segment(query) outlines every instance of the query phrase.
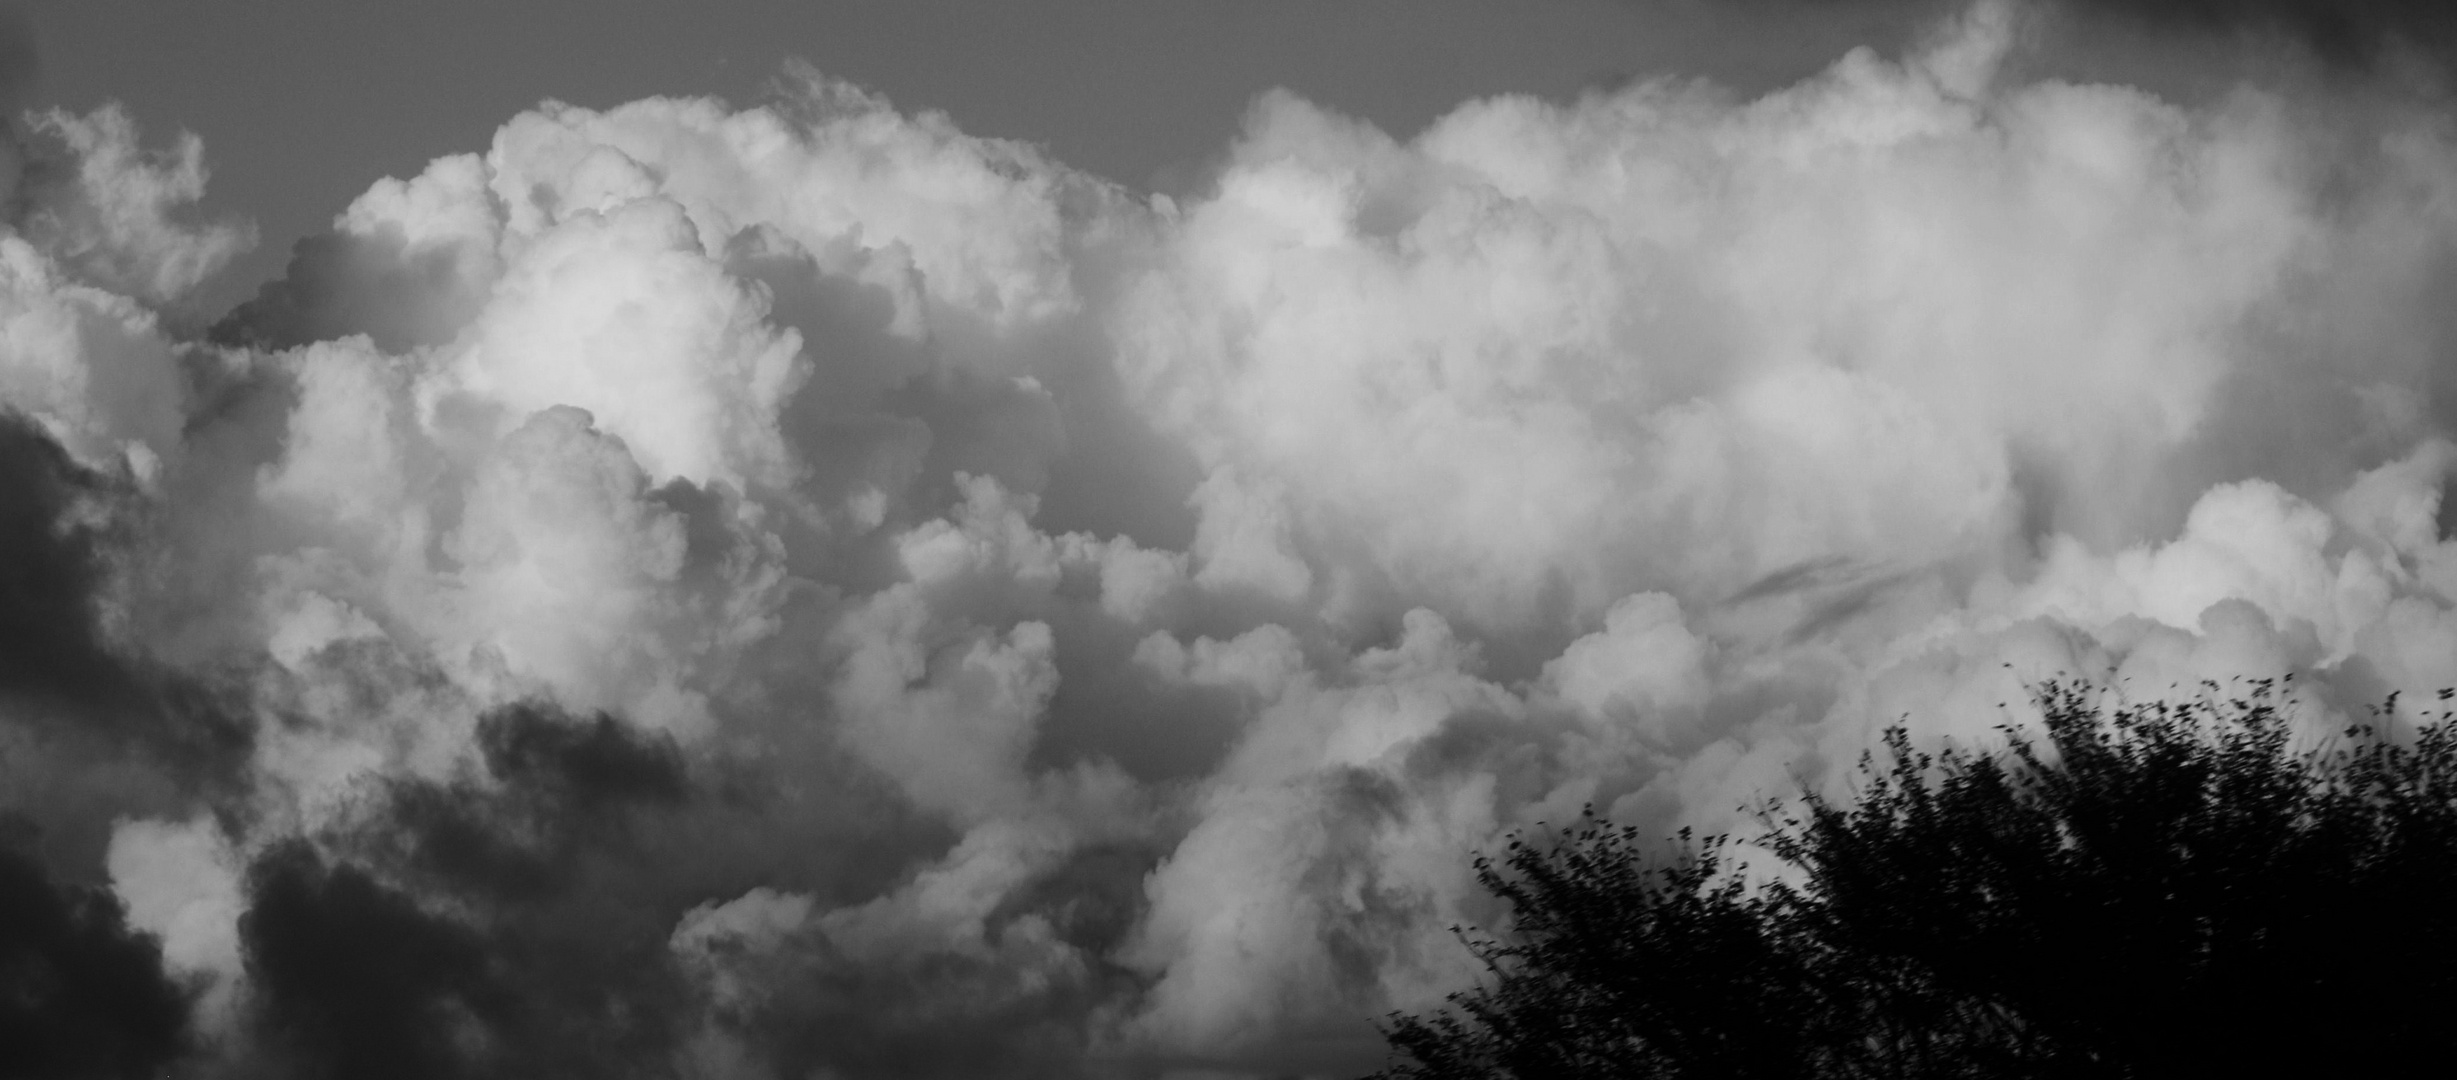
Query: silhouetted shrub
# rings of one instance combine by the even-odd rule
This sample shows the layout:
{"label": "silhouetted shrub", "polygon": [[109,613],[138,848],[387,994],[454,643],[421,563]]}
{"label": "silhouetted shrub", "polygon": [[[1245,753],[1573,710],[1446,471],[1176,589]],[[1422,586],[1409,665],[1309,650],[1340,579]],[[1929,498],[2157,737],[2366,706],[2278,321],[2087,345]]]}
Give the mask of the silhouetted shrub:
{"label": "silhouetted shrub", "polygon": [[2297,751],[2274,683],[2256,682],[2243,695],[2110,708],[2086,685],[2050,684],[2039,691],[2044,737],[2009,729],[2004,751],[1917,753],[1900,727],[1885,732],[1883,753],[1862,758],[1859,794],[1842,803],[1807,796],[1788,813],[1766,806],[1767,835],[1754,841],[1790,867],[1786,880],[1752,889],[1726,870],[1728,838],[1677,836],[1670,859],[1650,860],[1645,837],[1593,817],[1549,843],[1514,837],[1499,859],[1479,858],[1479,878],[1512,912],[1500,936],[1470,938],[1492,977],[1436,1013],[1391,1017],[1392,1077],[2155,1077],[2289,1069],[2367,1076],[2442,1074],[2457,991],[2457,737],[2447,722],[2398,733],[2357,725],[2317,750]]}

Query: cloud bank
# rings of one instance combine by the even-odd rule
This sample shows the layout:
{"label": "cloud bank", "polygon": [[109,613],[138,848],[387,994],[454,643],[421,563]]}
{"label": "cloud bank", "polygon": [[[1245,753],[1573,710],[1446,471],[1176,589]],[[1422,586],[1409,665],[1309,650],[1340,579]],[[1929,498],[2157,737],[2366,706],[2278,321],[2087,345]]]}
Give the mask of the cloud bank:
{"label": "cloud bank", "polygon": [[2433,96],[2284,77],[2195,103],[2019,72],[2028,9],[1990,2],[1956,14],[1904,57],[1858,53],[1762,99],[1664,80],[1565,101],[1476,100],[1404,140],[1282,92],[1262,96],[1201,197],[1149,197],[804,71],[757,107],[662,97],[600,111],[550,103],[505,122],[491,146],[373,186],[295,253],[286,277],[195,336],[171,313],[252,234],[189,212],[207,177],[195,139],[152,148],[120,111],[32,116],[0,265],[0,740],[10,952],[94,978],[0,1008],[0,1040],[37,1036],[71,1075],[736,1078],[1342,1074],[1380,1061],[1374,1016],[1429,1004],[1476,972],[1448,926],[1494,918],[1467,861],[1504,831],[1596,806],[1644,827],[1746,828],[1742,804],[1836,781],[1885,723],[1967,740],[2024,718],[2025,682],[2072,673],[2142,698],[2289,672],[2314,730],[2457,682],[2457,556],[2442,505],[2456,462],[2457,132]]}

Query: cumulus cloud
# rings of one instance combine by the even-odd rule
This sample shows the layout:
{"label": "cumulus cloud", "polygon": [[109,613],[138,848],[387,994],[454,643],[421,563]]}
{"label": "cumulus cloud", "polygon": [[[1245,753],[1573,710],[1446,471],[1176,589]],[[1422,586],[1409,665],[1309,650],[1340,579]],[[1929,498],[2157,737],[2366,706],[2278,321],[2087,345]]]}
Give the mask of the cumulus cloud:
{"label": "cumulus cloud", "polygon": [[507,120],[491,144],[374,185],[295,251],[286,274],[192,341],[168,314],[246,235],[188,214],[205,172],[192,140],[150,153],[120,111],[33,120],[56,161],[0,236],[0,808],[41,828],[19,890],[177,1006],[140,1017],[193,1075],[842,1077],[1341,1074],[1379,1060],[1372,1017],[1437,1001],[1476,968],[1447,927],[1497,918],[1466,860],[1505,831],[1597,806],[1640,827],[1746,828],[1745,803],[1838,782],[1881,725],[1970,741],[2025,718],[2026,685],[2062,673],[2143,698],[2286,674],[2314,731],[2457,682],[2457,542],[2448,539],[2457,160],[2441,100],[2402,84],[2257,77],[2202,101],[2056,78],[2021,5],[1957,10],[1906,56],[1851,52],[1811,79],[1750,100],[1690,81],[1468,102],[1405,139],[1280,91],[1258,98],[1205,191],[1147,197],[802,70],[757,106],[663,97],[598,111],[551,102]]}
{"label": "cumulus cloud", "polygon": [[252,226],[225,222],[190,222],[187,208],[202,196],[207,179],[201,139],[183,132],[168,151],[147,151],[140,145],[135,120],[114,103],[82,116],[56,109],[29,115],[26,160],[15,198],[23,208],[15,228],[85,281],[157,306],[175,301],[256,241]]}

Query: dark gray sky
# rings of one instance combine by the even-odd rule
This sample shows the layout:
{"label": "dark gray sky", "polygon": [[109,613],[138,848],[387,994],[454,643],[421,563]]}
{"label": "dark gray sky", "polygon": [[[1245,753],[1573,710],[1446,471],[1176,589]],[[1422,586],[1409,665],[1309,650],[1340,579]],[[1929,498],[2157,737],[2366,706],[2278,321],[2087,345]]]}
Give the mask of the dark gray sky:
{"label": "dark gray sky", "polygon": [[415,0],[22,0],[36,62],[22,101],[80,109],[122,100],[154,139],[180,127],[203,136],[214,175],[208,207],[255,218],[264,242],[207,300],[234,300],[280,268],[292,241],[324,224],[374,178],[412,173],[435,155],[484,148],[496,124],[545,97],[598,107],[652,94],[712,94],[745,101],[790,57],[887,94],[903,108],[943,108],[970,132],[1039,141],[1063,160],[1136,186],[1173,190],[1198,182],[1256,93],[1278,85],[1406,135],[1468,97],[1514,90],[1560,96],[1590,85],[1667,72],[1708,76],[1749,91],[1813,72],[1855,43],[1897,44],[1928,0],[1796,4],[1753,0],[847,0]]}

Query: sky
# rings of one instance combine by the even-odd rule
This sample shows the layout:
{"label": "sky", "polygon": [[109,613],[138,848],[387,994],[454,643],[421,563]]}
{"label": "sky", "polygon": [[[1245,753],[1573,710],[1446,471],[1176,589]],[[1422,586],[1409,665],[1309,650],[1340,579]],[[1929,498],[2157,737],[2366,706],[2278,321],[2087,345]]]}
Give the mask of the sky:
{"label": "sky", "polygon": [[[1757,89],[1802,77],[1852,45],[1901,37],[1926,3],[1833,4],[1809,11],[1735,13],[1711,3],[1554,0],[1512,5],[1470,0],[1258,0],[1254,2],[1087,0],[1002,4],[941,0],[748,0],[699,6],[640,0],[441,0],[429,3],[292,0],[32,0],[18,4],[38,59],[27,102],[84,110],[118,100],[153,127],[194,131],[213,149],[214,182],[203,204],[255,219],[265,240],[234,266],[233,281],[278,274],[287,248],[377,178],[414,172],[429,159],[482,144],[504,118],[548,98],[601,108],[652,95],[709,95],[748,103],[793,59],[886,95],[904,109],[949,111],[972,131],[1043,144],[1060,160],[1129,185],[1176,190],[1199,185],[1255,94],[1279,86],[1405,134],[1471,97],[1509,92],[1557,95],[1672,70]],[[227,301],[234,284],[208,293]]]}
{"label": "sky", "polygon": [[2080,678],[2127,702],[2281,677],[2307,735],[2457,684],[2457,430],[2457,27],[2438,4],[2089,0],[643,4],[29,2],[0,31],[0,772],[0,961],[47,975],[0,1004],[0,1050],[62,1077],[1354,1077],[1385,1061],[1375,1018],[1433,1006],[1480,974],[1451,926],[1506,927],[1471,858],[1589,808],[1647,830],[1747,831],[1764,801],[1835,791],[1889,723],[1928,746],[2037,722],[2035,686]]}

